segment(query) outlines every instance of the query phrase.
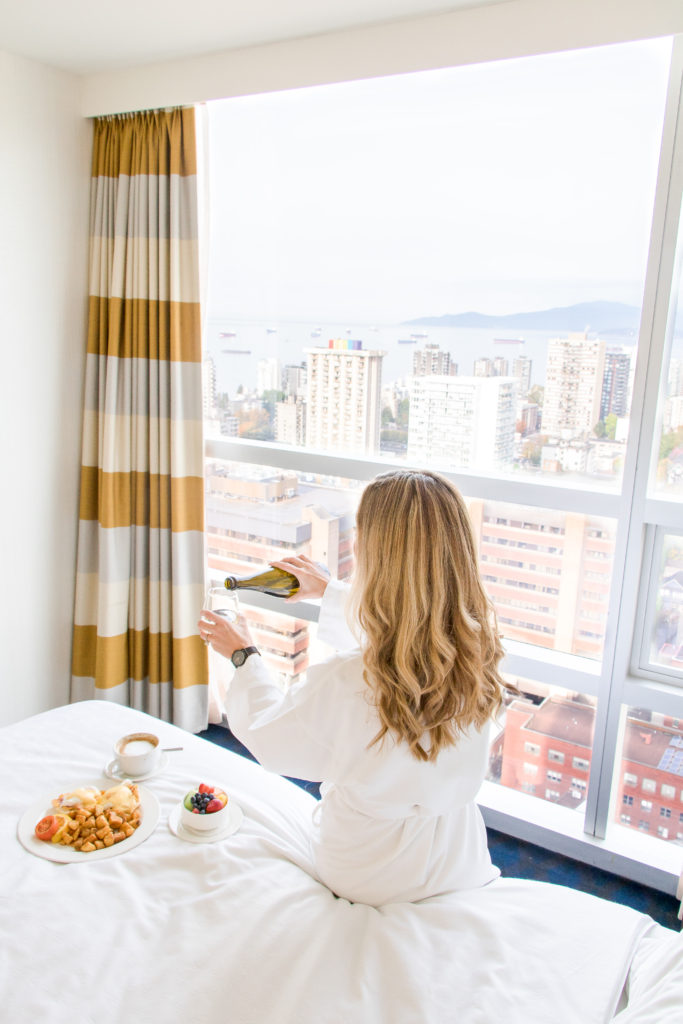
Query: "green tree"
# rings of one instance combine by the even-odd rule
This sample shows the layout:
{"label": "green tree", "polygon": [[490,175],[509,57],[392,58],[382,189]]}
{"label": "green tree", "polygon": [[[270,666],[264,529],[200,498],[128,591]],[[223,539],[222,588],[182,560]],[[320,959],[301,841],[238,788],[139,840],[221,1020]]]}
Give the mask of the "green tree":
{"label": "green tree", "polygon": [[394,416],[391,410],[387,405],[382,409],[381,416],[381,423],[383,427],[390,423],[394,423],[395,421]]}
{"label": "green tree", "polygon": [[398,402],[396,421],[397,427],[404,430],[408,428],[409,416],[409,398],[406,397]]}
{"label": "green tree", "polygon": [[660,445],[659,458],[661,460],[666,459],[674,449],[683,443],[683,427],[679,427],[677,431],[669,430],[666,434],[662,434]]}
{"label": "green tree", "polygon": [[604,438],[607,432],[605,422],[601,420],[594,426],[593,431],[594,435],[599,438]]}
{"label": "green tree", "polygon": [[535,404],[542,408],[544,399],[544,387],[540,385],[534,385],[529,391],[527,395],[527,401],[530,403]]}
{"label": "green tree", "polygon": [[606,435],[609,439],[614,440],[616,435],[616,431],[618,419],[615,413],[611,413],[607,415],[605,421]]}
{"label": "green tree", "polygon": [[284,400],[285,396],[284,392],[280,390],[267,390],[263,392],[262,397],[263,408],[267,411],[270,418],[274,420],[275,410],[275,404]]}

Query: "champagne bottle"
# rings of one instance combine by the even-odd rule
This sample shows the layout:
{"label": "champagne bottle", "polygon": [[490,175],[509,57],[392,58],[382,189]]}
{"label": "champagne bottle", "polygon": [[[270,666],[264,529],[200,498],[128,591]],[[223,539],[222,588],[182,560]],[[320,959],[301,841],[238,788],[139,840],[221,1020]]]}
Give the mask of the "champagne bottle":
{"label": "champagne bottle", "polygon": [[277,597],[287,598],[299,591],[299,582],[293,574],[279,568],[270,567],[260,572],[246,577],[227,576],[224,585],[229,590],[237,590],[242,589],[259,591]]}

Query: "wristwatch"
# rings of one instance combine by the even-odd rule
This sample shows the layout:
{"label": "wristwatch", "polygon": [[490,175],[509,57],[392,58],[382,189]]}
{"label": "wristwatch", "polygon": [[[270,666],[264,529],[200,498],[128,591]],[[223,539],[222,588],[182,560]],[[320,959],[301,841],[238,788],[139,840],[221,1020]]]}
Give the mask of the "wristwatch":
{"label": "wristwatch", "polygon": [[242,666],[250,655],[255,654],[261,654],[256,646],[250,646],[243,649],[239,649],[233,652],[231,659],[233,665],[237,668]]}

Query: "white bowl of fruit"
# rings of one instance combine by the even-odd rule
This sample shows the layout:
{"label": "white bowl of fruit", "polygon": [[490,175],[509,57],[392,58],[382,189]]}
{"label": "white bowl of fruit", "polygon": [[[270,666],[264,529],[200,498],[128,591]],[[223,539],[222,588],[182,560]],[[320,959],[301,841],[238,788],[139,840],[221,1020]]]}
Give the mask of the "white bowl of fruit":
{"label": "white bowl of fruit", "polygon": [[223,790],[216,786],[201,783],[197,788],[188,791],[182,803],[180,811],[180,819],[183,826],[196,831],[207,832],[222,828],[227,825],[228,811],[228,796]]}

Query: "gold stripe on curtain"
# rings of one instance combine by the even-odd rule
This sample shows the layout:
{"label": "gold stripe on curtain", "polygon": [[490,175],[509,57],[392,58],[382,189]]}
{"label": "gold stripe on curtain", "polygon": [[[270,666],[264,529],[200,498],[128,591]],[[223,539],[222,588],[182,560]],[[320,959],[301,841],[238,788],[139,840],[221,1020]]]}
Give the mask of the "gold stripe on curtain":
{"label": "gold stripe on curtain", "polygon": [[200,322],[195,114],[191,107],[100,118],[94,122],[91,192],[89,301],[71,700],[102,698],[133,706],[196,733],[208,723],[208,670],[206,649],[195,628],[204,593],[204,534],[201,337]]}

